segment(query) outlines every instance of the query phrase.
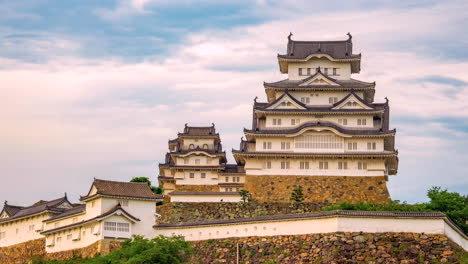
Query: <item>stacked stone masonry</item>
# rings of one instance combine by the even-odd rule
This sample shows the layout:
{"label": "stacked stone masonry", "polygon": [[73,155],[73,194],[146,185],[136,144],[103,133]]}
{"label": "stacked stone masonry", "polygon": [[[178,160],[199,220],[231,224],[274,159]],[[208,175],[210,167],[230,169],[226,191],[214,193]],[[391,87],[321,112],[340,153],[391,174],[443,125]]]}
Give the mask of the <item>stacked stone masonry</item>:
{"label": "stacked stone masonry", "polygon": [[202,221],[255,217],[262,216],[288,214],[298,214],[319,211],[323,204],[313,203],[272,203],[274,202],[262,203],[254,201],[246,203],[166,203],[163,205],[157,207],[157,212],[162,215],[157,222],[164,223],[197,222]]}
{"label": "stacked stone masonry", "polygon": [[429,235],[410,233],[330,233],[321,234],[290,236],[252,237],[215,240],[209,240],[193,242],[195,253],[189,263],[199,264],[218,263],[236,263],[237,245],[239,245],[239,263],[245,264],[262,263],[365,263],[373,264],[384,263],[463,263],[457,260],[467,253],[449,241],[445,235]]}
{"label": "stacked stone masonry", "polygon": [[20,264],[25,263],[36,257],[41,257],[46,260],[62,260],[74,257],[90,258],[94,256],[98,253],[104,255],[121,248],[120,242],[114,240],[106,239],[98,241],[86,247],[78,249],[58,252],[54,253],[46,253],[45,239],[38,239],[7,247],[0,248],[0,264]]}
{"label": "stacked stone masonry", "polygon": [[285,202],[290,202],[290,195],[294,188],[302,187],[305,198],[304,202],[317,203],[322,203],[363,202],[386,203],[390,198],[386,183],[385,177],[354,177],[338,176],[334,177],[326,176],[285,176],[261,175],[259,176],[247,175],[244,189],[248,190],[252,195],[253,199],[258,201]]}

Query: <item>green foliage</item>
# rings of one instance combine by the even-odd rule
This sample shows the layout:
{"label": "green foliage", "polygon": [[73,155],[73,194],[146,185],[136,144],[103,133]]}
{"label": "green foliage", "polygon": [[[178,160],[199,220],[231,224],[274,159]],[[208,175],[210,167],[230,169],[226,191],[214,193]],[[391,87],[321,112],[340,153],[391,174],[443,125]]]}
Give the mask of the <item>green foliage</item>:
{"label": "green foliage", "polygon": [[249,192],[250,191],[244,190],[246,189],[241,189],[240,191],[239,189],[239,194],[241,198],[242,201],[245,202],[249,201],[250,202],[251,200],[251,196]]}
{"label": "green foliage", "polygon": [[468,196],[453,192],[449,192],[445,189],[444,191],[439,187],[434,187],[429,190],[427,194],[430,200],[430,202],[410,205],[405,202],[401,203],[398,200],[390,201],[384,204],[366,203],[345,203],[332,205],[324,207],[323,210],[327,211],[336,210],[348,210],[371,211],[391,211],[414,212],[427,212],[438,211],[444,213],[462,229],[466,235],[468,232],[468,227],[467,223],[468,219]]}
{"label": "green foliage", "polygon": [[150,187],[153,192],[153,193],[158,194],[163,194],[164,191],[162,187],[158,186],[152,186],[151,182],[148,177],[135,177],[129,182],[146,182]]}
{"label": "green foliage", "polygon": [[433,187],[428,191],[427,196],[431,199],[427,206],[431,209],[435,211],[439,211],[445,213],[450,218],[468,235],[468,196],[464,195],[454,192],[448,192],[448,189],[443,190],[439,187]]}
{"label": "green foliage", "polygon": [[290,198],[290,200],[298,203],[303,202],[305,198],[304,196],[302,187],[297,188],[293,189]]}
{"label": "green foliage", "polygon": [[88,259],[74,258],[62,261],[45,261],[38,259],[32,261],[32,264],[144,264],[148,263],[161,264],[174,264],[185,263],[192,252],[193,251],[191,245],[185,241],[183,237],[179,236],[168,237],[160,236],[150,240],[144,238],[140,236],[136,236],[122,243],[122,249],[113,252],[105,256],[98,256]]}

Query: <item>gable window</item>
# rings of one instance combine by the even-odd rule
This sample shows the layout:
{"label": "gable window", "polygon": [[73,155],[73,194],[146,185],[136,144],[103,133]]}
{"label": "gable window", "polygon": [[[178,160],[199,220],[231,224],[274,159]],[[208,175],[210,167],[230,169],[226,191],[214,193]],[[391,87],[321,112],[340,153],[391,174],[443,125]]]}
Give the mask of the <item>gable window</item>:
{"label": "gable window", "polygon": [[338,75],[337,72],[337,68],[333,68],[333,75]]}
{"label": "gable window", "polygon": [[333,104],[337,102],[338,100],[338,98],[336,97],[329,97],[329,104]]}
{"label": "gable window", "polygon": [[194,173],[190,173],[189,176],[190,178],[194,178],[195,176],[195,174]]}
{"label": "gable window", "polygon": [[203,144],[203,149],[208,149],[208,144]]}
{"label": "gable window", "polygon": [[326,161],[320,161],[319,164],[319,169],[328,169],[328,162]]}
{"label": "gable window", "polygon": [[189,147],[189,149],[194,149],[195,148],[194,144],[190,144]]}
{"label": "gable window", "polygon": [[281,169],[289,169],[290,167],[290,162],[288,161],[282,161],[281,164]]}
{"label": "gable window", "polygon": [[281,142],[281,149],[284,149],[282,150],[286,149],[290,149],[290,142]]}
{"label": "gable window", "polygon": [[202,172],[204,173],[201,173],[201,178],[206,178],[206,173]]}
{"label": "gable window", "polygon": [[358,169],[361,170],[366,170],[367,168],[367,162],[358,162]]}
{"label": "gable window", "polygon": [[300,169],[309,169],[309,162],[301,161],[300,164]]}

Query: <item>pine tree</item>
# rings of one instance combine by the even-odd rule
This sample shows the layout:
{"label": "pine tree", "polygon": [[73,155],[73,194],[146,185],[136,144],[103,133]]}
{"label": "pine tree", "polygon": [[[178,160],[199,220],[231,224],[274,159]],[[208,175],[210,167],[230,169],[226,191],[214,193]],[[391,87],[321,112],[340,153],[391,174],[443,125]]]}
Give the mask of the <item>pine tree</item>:
{"label": "pine tree", "polygon": [[298,203],[303,202],[305,198],[304,196],[302,187],[297,188],[293,189],[292,194],[291,192],[290,200]]}

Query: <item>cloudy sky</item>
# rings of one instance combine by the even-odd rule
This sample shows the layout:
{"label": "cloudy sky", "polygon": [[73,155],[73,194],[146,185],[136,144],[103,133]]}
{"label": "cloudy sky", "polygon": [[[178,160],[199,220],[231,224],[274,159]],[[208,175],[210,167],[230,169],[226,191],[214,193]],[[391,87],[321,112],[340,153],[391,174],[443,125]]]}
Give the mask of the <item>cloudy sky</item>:
{"label": "cloudy sky", "polygon": [[66,192],[75,200],[86,192],[93,178],[128,180],[136,176],[148,176],[156,183],[157,164],[163,160],[168,140],[181,130],[186,122],[192,125],[208,125],[215,122],[227,151],[238,147],[243,128],[251,125],[251,107],[255,96],[265,101],[262,81],[275,81],[286,77],[279,74],[276,54],[285,52],[288,33],[292,31],[296,40],[346,40],[346,33],[351,31],[356,53],[362,52],[362,72],[354,78],[377,83],[376,102],[383,102],[386,95],[391,101],[391,126],[397,128],[396,145],[400,153],[399,175],[390,178],[388,184],[392,198],[412,202],[425,201],[426,190],[432,186],[440,186],[466,194],[468,189],[468,23],[468,2],[464,1],[388,1],[286,1],[142,0],[68,1],[34,0],[12,1],[0,0],[0,121],[0,199],[15,204],[25,205],[39,199],[52,199]]}

